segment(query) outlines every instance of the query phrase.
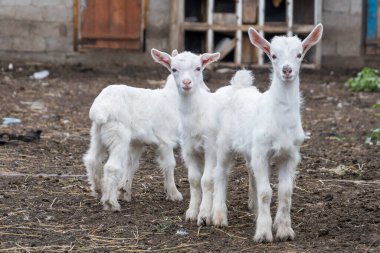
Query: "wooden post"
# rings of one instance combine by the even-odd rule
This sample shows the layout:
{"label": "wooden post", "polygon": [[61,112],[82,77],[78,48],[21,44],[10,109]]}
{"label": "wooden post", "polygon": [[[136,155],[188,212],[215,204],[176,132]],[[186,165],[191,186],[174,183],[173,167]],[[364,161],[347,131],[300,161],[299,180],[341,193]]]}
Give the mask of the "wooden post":
{"label": "wooden post", "polygon": [[181,26],[184,20],[184,0],[171,0],[171,19],[170,40],[170,51],[176,49],[180,51],[184,51],[184,34],[183,30]]}
{"label": "wooden post", "polygon": [[[265,0],[260,0],[259,3],[259,7],[258,24],[259,26],[263,26],[265,22]],[[258,57],[258,65],[263,65],[264,63],[264,57],[263,52],[260,48],[259,50]],[[259,31],[258,32],[263,36],[264,36],[264,32],[261,30]]]}
{"label": "wooden post", "polygon": [[[322,5],[321,0],[314,0],[314,24],[316,25],[319,23],[321,23],[322,9]],[[322,53],[322,41],[321,41],[316,45],[315,58],[315,68],[320,69],[321,65]]]}
{"label": "wooden post", "polygon": [[208,0],[207,7],[207,24],[209,25],[209,29],[207,31],[207,52],[212,53],[213,51],[214,36],[213,31],[211,28],[211,27],[213,23],[213,16],[214,4],[214,0]]}
{"label": "wooden post", "polygon": [[287,34],[288,36],[292,36],[293,34],[293,30],[292,32],[293,26],[293,14],[294,16],[293,9],[293,0],[286,0],[286,20],[288,29]]}
{"label": "wooden post", "polygon": [[[240,29],[239,28],[236,32],[236,41],[237,39],[235,50],[235,63],[237,64],[241,64],[242,44],[242,30]],[[237,0],[236,5],[237,24],[239,26],[243,25],[242,24],[243,12],[243,5],[242,1],[244,0]]]}
{"label": "wooden post", "polygon": [[73,41],[73,47],[74,51],[78,51],[78,38],[79,34],[78,24],[79,26],[78,17],[78,0],[74,0],[73,7],[73,24],[74,28]]}

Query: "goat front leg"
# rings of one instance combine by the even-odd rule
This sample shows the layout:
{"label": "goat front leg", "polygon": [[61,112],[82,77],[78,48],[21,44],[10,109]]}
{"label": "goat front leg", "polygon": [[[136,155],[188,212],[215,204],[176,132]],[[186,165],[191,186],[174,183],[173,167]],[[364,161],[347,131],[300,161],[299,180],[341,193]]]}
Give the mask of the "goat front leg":
{"label": "goat front leg", "polygon": [[158,152],[158,156],[157,160],[159,164],[163,171],[164,177],[165,178],[164,185],[166,193],[166,199],[173,201],[182,201],[183,198],[181,193],[178,190],[175,183],[174,172],[175,166],[176,164],[173,149],[173,147],[167,145],[163,145],[159,147]]}
{"label": "goat front leg", "polygon": [[256,183],[257,195],[257,203],[256,226],[256,230],[254,238],[255,242],[273,242],[272,227],[272,220],[270,212],[270,206],[272,194],[272,190],[270,185],[269,178],[270,174],[268,161],[259,153],[253,153],[252,156],[251,167],[253,171]]}
{"label": "goat front leg", "polygon": [[213,191],[214,187],[213,182],[213,174],[216,161],[216,157],[212,147],[207,147],[205,155],[205,165],[203,175],[201,180],[202,196],[202,200],[200,205],[200,209],[197,221],[198,226],[205,225],[211,225],[212,208],[213,202]]}
{"label": "goat front leg", "polygon": [[214,192],[213,209],[212,214],[213,212],[213,222],[214,226],[221,227],[228,225],[227,212],[226,197],[227,187],[229,172],[232,166],[232,154],[227,151],[218,150],[217,157],[217,164],[215,169],[214,186]]}
{"label": "goat front leg", "polygon": [[296,167],[300,159],[299,153],[297,152],[294,157],[291,157],[281,163],[279,167],[278,198],[278,207],[274,223],[274,228],[276,231],[276,238],[283,241],[286,240],[294,240],[295,234],[291,226],[291,218],[290,213],[292,200],[292,196],[294,185]]}
{"label": "goat front leg", "polygon": [[185,216],[186,221],[196,221],[199,213],[199,207],[202,199],[201,182],[202,173],[201,171],[203,160],[201,156],[190,151],[183,151],[183,158],[186,166],[188,170],[188,178],[190,186],[190,199],[189,206],[186,212],[186,218]]}

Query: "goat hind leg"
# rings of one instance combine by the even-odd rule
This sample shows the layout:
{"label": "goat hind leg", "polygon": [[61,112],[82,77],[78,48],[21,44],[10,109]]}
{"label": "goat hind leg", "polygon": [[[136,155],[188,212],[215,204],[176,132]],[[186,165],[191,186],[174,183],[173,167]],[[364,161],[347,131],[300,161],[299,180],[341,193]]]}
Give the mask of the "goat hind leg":
{"label": "goat hind leg", "polygon": [[251,167],[251,160],[250,156],[246,155],[245,158],[246,162],[246,166],[248,170],[248,181],[249,179],[248,185],[249,189],[248,198],[248,208],[251,212],[252,210],[257,216],[257,195],[255,179],[253,174],[253,170]]}
{"label": "goat hind leg", "polygon": [[103,174],[103,162],[106,157],[107,153],[106,149],[102,143],[100,137],[98,126],[94,122],[91,128],[91,140],[89,149],[82,159],[85,165],[87,174],[88,181],[90,185],[91,193],[94,197],[98,197],[101,193],[101,182]]}
{"label": "goat hind leg", "polygon": [[127,166],[125,174],[125,178],[122,183],[123,183],[123,191],[122,199],[128,202],[132,201],[131,200],[132,188],[133,179],[136,171],[138,170],[139,166],[139,161],[142,153],[144,149],[144,146],[139,144],[133,144],[130,146],[129,153],[128,166]]}
{"label": "goat hind leg", "polygon": [[105,210],[120,211],[120,205],[117,200],[120,187],[124,182],[121,181],[125,179],[125,175],[128,169],[127,166],[128,159],[126,159],[126,155],[128,157],[129,148],[130,144],[130,132],[121,123],[112,122],[105,124],[102,128],[102,138],[103,142],[107,145],[109,152],[109,156],[107,161],[104,167],[104,174],[102,182],[102,196],[101,201],[103,204]]}

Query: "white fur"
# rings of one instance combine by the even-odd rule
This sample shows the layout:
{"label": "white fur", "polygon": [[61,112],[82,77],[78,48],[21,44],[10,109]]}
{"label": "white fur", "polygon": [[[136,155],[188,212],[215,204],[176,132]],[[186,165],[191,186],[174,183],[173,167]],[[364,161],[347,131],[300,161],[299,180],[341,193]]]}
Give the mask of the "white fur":
{"label": "white fur", "polygon": [[253,87],[235,91],[231,98],[230,106],[226,107],[220,114],[220,130],[217,137],[217,165],[215,171],[213,212],[213,222],[215,226],[227,226],[227,218],[226,193],[228,178],[228,172],[232,165],[232,153],[237,152],[243,154],[246,159],[250,172],[250,193],[257,196],[250,196],[249,205],[256,208],[256,232],[253,240],[258,242],[273,241],[272,230],[272,221],[270,210],[272,191],[269,181],[270,173],[270,160],[276,159],[279,171],[278,194],[278,207],[274,223],[277,239],[282,240],[293,239],[295,235],[291,225],[290,210],[296,167],[300,160],[300,146],[304,139],[304,133],[301,122],[300,108],[301,104],[299,85],[299,71],[302,59],[308,49],[319,41],[322,33],[322,28],[320,24],[313,31],[311,35],[302,42],[296,37],[275,37],[270,44],[252,28],[249,31],[251,42],[268,54],[272,62],[273,70],[273,76],[271,85],[268,91],[261,93]]}
{"label": "white fur", "polygon": [[220,111],[228,104],[229,98],[233,90],[251,85],[253,78],[248,71],[238,72],[232,80],[230,86],[221,88],[216,93],[210,93],[203,81],[202,71],[205,66],[219,58],[219,54],[204,54],[199,56],[188,52],[184,52],[180,54],[174,54],[173,58],[166,54],[153,49],[152,54],[154,59],[168,68],[172,73],[176,81],[179,94],[180,128],[181,136],[180,140],[182,152],[182,156],[188,170],[188,177],[190,185],[190,201],[188,210],[186,212],[186,220],[194,221],[197,220],[198,225],[209,225],[211,221],[213,197],[213,176],[216,163],[215,143],[218,126],[217,117]]}
{"label": "white fur", "polygon": [[182,201],[182,196],[176,187],[174,179],[175,158],[172,150],[177,144],[179,136],[178,127],[179,122],[178,105],[178,94],[173,76],[169,75],[164,88],[154,90],[130,87],[125,85],[111,85],[102,90],[93,103],[90,109],[89,115],[92,122],[90,147],[84,158],[89,182],[92,192],[96,197],[98,193],[102,194],[101,200],[105,209],[120,210],[120,206],[117,200],[119,188],[125,191],[123,198],[127,201],[131,201],[131,189],[133,177],[139,166],[139,160],[145,144],[154,144],[157,148],[157,161],[165,176],[165,188],[168,199]]}

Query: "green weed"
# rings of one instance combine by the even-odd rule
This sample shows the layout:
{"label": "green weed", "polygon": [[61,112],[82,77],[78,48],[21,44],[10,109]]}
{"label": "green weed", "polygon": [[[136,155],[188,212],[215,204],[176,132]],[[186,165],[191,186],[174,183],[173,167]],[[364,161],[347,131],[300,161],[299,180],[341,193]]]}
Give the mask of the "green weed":
{"label": "green weed", "polygon": [[370,68],[368,67],[364,67],[357,75],[357,76],[346,81],[345,85],[351,90],[354,91],[358,91],[373,92],[380,91],[380,81],[379,70]]}
{"label": "green weed", "polygon": [[[380,126],[376,128],[372,131],[372,132],[371,136],[367,137],[366,141],[364,142],[367,144],[371,144],[376,143],[376,145],[380,145]],[[373,108],[380,108],[380,101],[373,106]],[[375,115],[379,117],[380,117],[380,115],[379,113]]]}

